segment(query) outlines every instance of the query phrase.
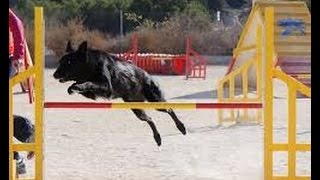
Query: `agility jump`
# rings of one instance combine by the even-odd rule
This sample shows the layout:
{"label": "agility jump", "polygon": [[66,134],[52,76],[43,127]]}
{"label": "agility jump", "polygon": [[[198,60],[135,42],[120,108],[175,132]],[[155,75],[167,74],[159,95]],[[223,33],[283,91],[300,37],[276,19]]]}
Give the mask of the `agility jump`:
{"label": "agility jump", "polygon": [[[161,104],[151,103],[91,103],[53,102],[43,102],[43,76],[44,48],[43,44],[44,40],[44,32],[43,11],[41,7],[35,7],[35,66],[22,73],[10,80],[10,86],[9,91],[10,95],[9,148],[9,167],[10,179],[15,179],[12,166],[13,158],[13,151],[34,151],[36,156],[36,175],[35,179],[39,180],[43,179],[43,114],[44,108],[64,108],[68,107],[87,108],[95,106],[101,108],[119,108],[123,109],[134,108],[166,108],[187,109],[208,108],[212,109],[219,108],[264,108],[265,140],[265,172],[265,179],[310,179],[310,177],[300,177],[296,176],[295,156],[296,151],[310,151],[310,144],[297,144],[295,127],[296,123],[295,117],[296,107],[296,92],[299,91],[307,96],[311,97],[311,89],[295,79],[278,70],[273,67],[273,51],[267,51],[265,68],[266,72],[264,82],[265,89],[264,96],[264,106],[260,103],[245,102],[207,103],[165,103]],[[13,134],[13,120],[12,116],[13,110],[13,101],[12,86],[35,74],[35,82],[36,86],[35,91],[35,112],[36,116],[35,123],[35,143],[27,144],[13,144],[12,140]],[[288,84],[289,94],[288,103],[289,101],[289,142],[286,144],[274,144],[272,139],[273,123],[273,90],[272,81],[274,77],[284,81]],[[288,151],[289,157],[289,170],[288,177],[277,177],[273,176],[273,160],[272,156],[274,151]],[[266,8],[265,15],[266,27],[266,49],[272,49],[274,45],[273,36],[274,19],[273,14],[273,8]]]}
{"label": "agility jump", "polygon": [[[219,102],[230,102],[234,101],[251,102],[262,102],[262,90],[265,78],[264,64],[267,51],[273,51],[274,56],[272,60],[274,68],[281,69],[281,71],[307,86],[311,88],[311,15],[305,3],[304,2],[282,1],[263,1],[256,1],[252,9],[246,22],[236,47],[233,52],[233,56],[231,60],[225,77],[221,79],[218,85],[218,98]],[[219,110],[219,123],[228,122],[235,122],[248,121],[262,123],[262,111],[258,109],[253,111],[243,110],[237,112],[233,109],[231,110]],[[266,26],[265,11],[266,6],[275,8],[274,15],[274,24],[272,28],[274,29],[274,49],[267,49],[263,44],[263,40],[269,40],[265,36],[267,28]],[[298,93],[297,97],[306,97],[305,95]],[[241,94],[236,97],[236,93]],[[250,94],[248,92],[256,91]]]}

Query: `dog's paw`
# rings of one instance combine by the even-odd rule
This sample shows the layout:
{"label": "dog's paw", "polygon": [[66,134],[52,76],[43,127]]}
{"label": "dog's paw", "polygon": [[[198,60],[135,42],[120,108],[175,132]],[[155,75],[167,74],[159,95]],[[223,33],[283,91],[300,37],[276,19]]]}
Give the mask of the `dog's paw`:
{"label": "dog's paw", "polygon": [[69,95],[71,95],[75,93],[79,93],[82,92],[82,88],[77,84],[73,84],[73,85],[69,87],[67,91]]}
{"label": "dog's paw", "polygon": [[72,87],[69,87],[67,90],[68,94],[71,95],[74,93]]}

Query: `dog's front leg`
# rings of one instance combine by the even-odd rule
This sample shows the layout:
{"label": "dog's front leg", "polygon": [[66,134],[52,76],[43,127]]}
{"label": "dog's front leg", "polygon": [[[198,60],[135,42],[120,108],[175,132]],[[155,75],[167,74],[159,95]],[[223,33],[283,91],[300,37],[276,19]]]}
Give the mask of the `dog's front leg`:
{"label": "dog's front leg", "polygon": [[80,84],[76,83],[72,84],[68,89],[68,93],[71,94],[76,93],[74,92],[82,94],[88,92],[95,93],[93,94],[101,95],[106,97],[110,97],[111,96],[111,92],[108,87],[102,84],[95,83],[91,82],[85,82]]}

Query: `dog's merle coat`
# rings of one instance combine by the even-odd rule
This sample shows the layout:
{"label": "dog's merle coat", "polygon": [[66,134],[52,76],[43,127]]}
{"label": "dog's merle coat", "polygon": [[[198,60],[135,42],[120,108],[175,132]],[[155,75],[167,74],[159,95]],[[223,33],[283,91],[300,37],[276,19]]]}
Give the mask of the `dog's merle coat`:
{"label": "dog's merle coat", "polygon": [[[117,57],[108,53],[88,48],[86,41],[82,42],[78,48],[78,50],[73,50],[70,40],[67,45],[66,54],[59,60],[59,65],[54,74],[54,77],[62,83],[68,81],[76,81],[68,89],[68,93],[72,94],[76,92],[86,97],[94,100],[99,97],[108,99],[121,98],[126,102],[142,102],[146,101],[153,102],[164,102],[166,101],[161,91],[159,86],[152,78],[149,74],[142,69],[130,63],[123,61]],[[146,114],[144,110],[138,109],[131,109],[139,119],[148,123],[152,130],[155,141],[160,147],[161,143],[161,138],[154,123],[151,118]],[[172,109],[156,109],[159,111],[168,113],[171,116],[180,132],[185,135],[186,131],[184,125],[177,117]]]}

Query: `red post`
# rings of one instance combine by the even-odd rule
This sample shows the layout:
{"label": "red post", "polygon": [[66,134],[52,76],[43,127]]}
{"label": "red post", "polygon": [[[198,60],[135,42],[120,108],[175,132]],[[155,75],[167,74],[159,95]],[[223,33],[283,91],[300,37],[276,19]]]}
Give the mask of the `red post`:
{"label": "red post", "polygon": [[185,72],[186,78],[187,80],[189,76],[190,62],[190,36],[188,35],[186,35],[186,53],[185,57],[186,61],[186,66],[185,70],[186,68]]}
{"label": "red post", "polygon": [[[32,104],[34,100],[33,91],[33,76],[31,76],[27,78],[27,87],[29,99],[29,103]],[[25,70],[27,70],[30,66],[29,61],[30,61],[32,60],[28,58],[31,58],[29,52],[30,54],[26,41],[24,41],[24,47],[25,51],[24,60]]]}
{"label": "red post", "polygon": [[[186,79],[191,78],[201,78],[205,79],[206,77],[206,69],[207,59],[199,54],[191,48],[191,40],[189,35],[187,35],[186,46],[186,58],[185,56],[186,62]],[[191,54],[193,57],[193,59],[191,61],[190,56]],[[195,65],[195,60],[197,60],[196,63]]]}

